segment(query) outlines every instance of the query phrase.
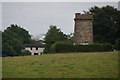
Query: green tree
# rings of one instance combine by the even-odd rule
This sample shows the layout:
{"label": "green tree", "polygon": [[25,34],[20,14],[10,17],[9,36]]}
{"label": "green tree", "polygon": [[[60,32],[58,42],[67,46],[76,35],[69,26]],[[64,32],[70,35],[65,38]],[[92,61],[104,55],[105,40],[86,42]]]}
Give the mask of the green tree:
{"label": "green tree", "polygon": [[23,42],[24,43],[30,43],[31,41],[31,37],[28,31],[22,28],[20,28],[22,27],[15,24],[13,24],[4,31],[6,31],[10,30],[11,31],[17,35]]}
{"label": "green tree", "polygon": [[119,37],[116,41],[115,46],[116,49],[119,50],[120,50],[120,39]]}
{"label": "green tree", "polygon": [[2,52],[3,56],[16,56],[20,55],[23,48],[23,44],[26,43],[30,43],[31,41],[31,39],[29,38],[31,38],[28,32],[29,31],[27,31],[19,26],[17,25],[11,24],[13,25],[11,25],[5,30],[4,31],[3,33],[2,31]]}
{"label": "green tree", "polygon": [[23,43],[18,40],[19,39],[14,38],[10,40],[8,40],[8,45],[11,46],[12,46],[13,50],[18,54],[16,55],[20,55],[21,52],[24,47],[23,48]]}
{"label": "green tree", "polygon": [[53,44],[57,41],[62,41],[67,40],[67,35],[65,34],[62,33],[64,32],[60,32],[62,31],[55,26],[51,25],[50,28],[46,34],[44,40],[46,44],[45,46],[45,50],[46,54],[48,52],[50,52],[50,48],[52,44]]}
{"label": "green tree", "polygon": [[8,56],[16,56],[17,54],[13,48],[14,47],[10,46],[6,43],[4,43],[4,45],[2,47],[2,55],[3,57]]}
{"label": "green tree", "polygon": [[113,7],[112,6],[108,6],[108,5],[104,7],[100,7],[102,8],[96,6],[89,9],[89,10],[90,11],[85,13],[89,13],[93,14],[93,28],[94,42],[105,42],[114,44],[116,39],[118,39],[120,36],[120,26],[119,28],[120,24],[120,11],[119,11]]}
{"label": "green tree", "polygon": [[69,39],[65,41],[68,43],[69,43],[73,44],[74,34],[75,33],[69,33],[71,34],[67,34],[67,39]]}

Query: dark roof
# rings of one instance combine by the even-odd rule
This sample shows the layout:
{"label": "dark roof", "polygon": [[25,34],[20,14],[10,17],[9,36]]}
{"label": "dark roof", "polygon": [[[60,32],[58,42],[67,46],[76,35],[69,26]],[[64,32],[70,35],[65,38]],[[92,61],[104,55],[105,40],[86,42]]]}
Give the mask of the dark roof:
{"label": "dark roof", "polygon": [[25,47],[43,47],[43,44],[24,44]]}

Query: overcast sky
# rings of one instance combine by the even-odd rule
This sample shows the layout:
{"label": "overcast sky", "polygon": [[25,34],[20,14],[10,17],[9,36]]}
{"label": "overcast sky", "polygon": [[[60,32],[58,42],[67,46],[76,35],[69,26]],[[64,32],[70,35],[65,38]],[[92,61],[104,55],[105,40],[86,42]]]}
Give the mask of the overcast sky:
{"label": "overcast sky", "polygon": [[59,28],[66,34],[73,33],[74,31],[74,14],[77,13],[83,13],[83,10],[87,11],[90,8],[94,6],[100,6],[98,7],[109,5],[114,6],[116,8],[118,7],[118,3],[116,2],[108,2],[110,3],[104,2],[3,2],[2,5],[2,30],[6,29],[10,24],[17,24],[29,31],[30,34],[32,35],[36,35],[45,34],[49,28],[50,25],[55,25]]}

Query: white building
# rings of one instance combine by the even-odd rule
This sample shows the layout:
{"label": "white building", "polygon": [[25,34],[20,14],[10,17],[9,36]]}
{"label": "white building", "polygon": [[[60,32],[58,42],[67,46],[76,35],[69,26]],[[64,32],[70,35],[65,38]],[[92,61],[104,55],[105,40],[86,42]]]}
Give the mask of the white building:
{"label": "white building", "polygon": [[27,50],[31,52],[31,55],[42,55],[42,54],[44,50],[43,45],[41,44],[24,44],[25,48],[25,50]]}

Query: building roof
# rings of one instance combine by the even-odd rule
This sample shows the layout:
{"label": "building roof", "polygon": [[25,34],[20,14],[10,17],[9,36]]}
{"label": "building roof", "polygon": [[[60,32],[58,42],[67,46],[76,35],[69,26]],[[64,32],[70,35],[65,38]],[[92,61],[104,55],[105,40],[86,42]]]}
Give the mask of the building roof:
{"label": "building roof", "polygon": [[24,44],[25,47],[43,47],[43,44]]}

